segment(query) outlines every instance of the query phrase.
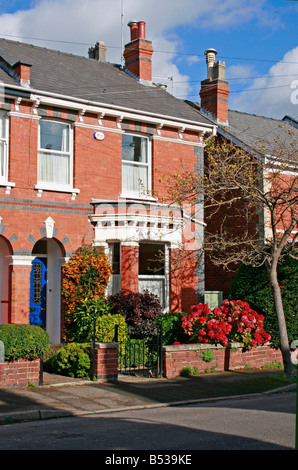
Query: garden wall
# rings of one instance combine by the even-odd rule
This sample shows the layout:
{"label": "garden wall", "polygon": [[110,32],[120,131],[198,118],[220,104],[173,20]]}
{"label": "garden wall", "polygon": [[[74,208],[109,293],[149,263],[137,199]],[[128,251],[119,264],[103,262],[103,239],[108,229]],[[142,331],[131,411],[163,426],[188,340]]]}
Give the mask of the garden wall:
{"label": "garden wall", "polygon": [[[180,376],[183,368],[188,366],[192,368],[196,368],[203,374],[206,370],[219,372],[224,371],[242,369],[247,367],[252,368],[260,368],[265,365],[271,364],[275,362],[282,362],[282,356],[281,351],[273,348],[269,345],[258,346],[248,350],[244,350],[240,345],[236,343],[227,348],[217,345],[208,345],[200,344],[163,346],[163,373],[164,377],[171,378]],[[204,351],[211,350],[214,356],[210,362],[203,359]]]}
{"label": "garden wall", "polygon": [[24,359],[18,359],[20,360],[0,362],[0,387],[26,386],[29,384],[41,385],[41,363],[40,359],[31,360],[31,361]]}

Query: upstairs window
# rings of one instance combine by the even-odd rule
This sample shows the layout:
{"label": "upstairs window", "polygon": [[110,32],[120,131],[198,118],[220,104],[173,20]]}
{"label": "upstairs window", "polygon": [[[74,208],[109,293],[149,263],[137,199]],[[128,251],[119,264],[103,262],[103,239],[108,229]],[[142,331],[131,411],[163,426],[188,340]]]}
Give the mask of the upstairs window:
{"label": "upstairs window", "polygon": [[150,143],[148,138],[135,135],[123,134],[122,139],[122,194],[131,194],[136,196],[147,195],[151,188],[151,172]]}
{"label": "upstairs window", "polygon": [[0,182],[7,182],[8,178],[8,119],[6,115],[4,114],[0,114]]}
{"label": "upstairs window", "polygon": [[57,186],[68,187],[72,186],[72,130],[69,124],[47,120],[41,120],[39,124],[39,139],[38,162],[38,183],[43,183],[50,186]]}

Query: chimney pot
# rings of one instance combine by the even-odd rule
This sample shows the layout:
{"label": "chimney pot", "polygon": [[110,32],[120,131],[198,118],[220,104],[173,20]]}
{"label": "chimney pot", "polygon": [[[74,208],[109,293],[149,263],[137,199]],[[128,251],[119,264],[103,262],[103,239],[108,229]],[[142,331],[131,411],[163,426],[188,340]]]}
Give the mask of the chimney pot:
{"label": "chimney pot", "polygon": [[128,24],[128,25],[130,28],[130,36],[131,34],[130,40],[132,41],[136,39],[138,39],[139,35],[139,29],[138,22],[136,21],[130,21]]}
{"label": "chimney pot", "polygon": [[216,54],[217,56],[217,51],[215,49],[211,48],[207,49],[204,53],[206,56],[206,60],[209,60],[207,59],[213,57],[214,61],[215,59]]}
{"label": "chimney pot", "polygon": [[145,39],[146,37],[145,31],[145,27],[146,23],[144,21],[140,21],[138,24],[138,28],[139,36],[140,39]]}
{"label": "chimney pot", "polygon": [[207,73],[207,78],[210,79],[208,78],[212,79],[213,77],[213,69],[215,62],[215,56],[217,55],[217,51],[215,49],[209,48],[203,53],[206,55]]}

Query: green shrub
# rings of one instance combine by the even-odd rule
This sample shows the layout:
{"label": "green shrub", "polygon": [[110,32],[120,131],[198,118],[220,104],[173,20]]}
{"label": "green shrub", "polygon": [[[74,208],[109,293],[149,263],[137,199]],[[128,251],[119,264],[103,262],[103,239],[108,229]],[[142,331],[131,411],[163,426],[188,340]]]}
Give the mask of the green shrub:
{"label": "green shrub", "polygon": [[96,298],[86,298],[78,303],[73,315],[73,322],[72,327],[70,333],[70,341],[75,342],[87,342],[92,340],[94,327],[94,320],[97,324],[99,316],[109,313],[111,309],[103,297],[98,297]]}
{"label": "green shrub", "polygon": [[[264,324],[265,331],[271,335],[271,343],[278,347],[279,345],[279,335],[277,317],[275,312],[273,296],[270,287],[268,274],[265,267],[257,268],[244,265],[240,267],[235,277],[229,295],[229,299],[238,299],[248,302],[253,310],[265,317]],[[284,263],[278,266],[278,278],[281,289],[286,323],[287,324],[288,338],[290,343],[298,337],[298,311],[297,307],[298,303],[298,264],[296,260],[288,258]]]}
{"label": "green shrub", "polygon": [[95,340],[98,342],[111,342],[114,340],[115,332],[115,326],[118,325],[118,340],[123,342],[127,335],[127,328],[125,320],[123,316],[118,314],[112,315],[111,313],[111,306],[103,298],[99,297],[98,298],[86,299],[80,303],[74,313],[74,319],[70,337],[72,342],[83,343],[87,343],[93,341],[94,323],[95,321]]}
{"label": "green shrub", "polygon": [[118,342],[121,343],[126,340],[127,334],[127,326],[125,320],[123,316],[119,314],[114,315],[109,313],[110,314],[103,315],[98,318],[96,326],[96,341],[101,342],[111,342],[114,340],[115,332],[115,326],[118,325]]}
{"label": "green shrub", "polygon": [[203,350],[201,355],[202,359],[206,362],[211,362],[214,358],[214,352],[212,350],[206,349],[208,350]]}
{"label": "green shrub", "polygon": [[[51,345],[44,357],[44,371],[72,377],[83,378],[81,377],[91,378],[92,373],[91,370],[92,368],[91,353],[93,337],[93,328],[84,335],[86,342],[75,342],[64,344]],[[117,315],[107,314],[98,317],[96,323],[96,333],[95,340],[98,342],[113,342],[115,334],[115,326],[118,325],[118,340],[120,343],[119,355],[121,347],[123,350],[123,343],[127,337],[127,327],[124,319],[122,315]]]}
{"label": "green shrub", "polygon": [[43,369],[45,372],[52,373],[56,373],[56,372],[53,365],[54,360],[58,350],[59,350],[66,345],[62,343],[58,344],[51,344],[48,349],[43,356]]}
{"label": "green shrub", "polygon": [[180,375],[184,377],[195,376],[200,374],[198,367],[193,367],[193,368],[190,366],[185,366],[182,370],[180,374]]}
{"label": "green shrub", "polygon": [[181,376],[186,377],[190,377],[188,376],[192,375],[192,370],[191,366],[185,366],[182,370],[180,374]]}
{"label": "green shrub", "polygon": [[55,373],[76,378],[90,378],[91,374],[91,348],[90,344],[85,344],[71,343],[64,346],[57,351],[56,355],[52,358],[51,363],[51,368]]}
{"label": "green shrub", "polygon": [[5,358],[7,361],[11,361],[19,359],[25,359],[32,360],[43,357],[44,353],[49,349],[49,336],[41,327],[32,325],[8,324],[4,325],[0,325],[0,340],[4,343],[5,353]]}
{"label": "green shrub", "polygon": [[187,343],[189,338],[185,333],[182,327],[182,317],[186,314],[182,313],[174,313],[168,312],[170,313],[164,313],[161,319],[162,324],[163,336],[163,345],[171,345],[175,342],[183,343]]}

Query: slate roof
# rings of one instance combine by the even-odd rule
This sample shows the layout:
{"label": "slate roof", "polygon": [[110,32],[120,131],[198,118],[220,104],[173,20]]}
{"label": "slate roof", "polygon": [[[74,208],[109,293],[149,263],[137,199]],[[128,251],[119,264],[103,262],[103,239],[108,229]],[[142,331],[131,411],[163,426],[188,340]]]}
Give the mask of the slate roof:
{"label": "slate roof", "polygon": [[[174,118],[181,120],[195,121],[199,123],[210,125],[210,121],[182,101],[177,99],[159,87],[144,85],[140,83],[121,69],[118,65],[100,62],[95,60],[19,42],[4,39],[0,39],[0,56],[5,60],[4,65],[12,66],[19,61],[31,65],[31,77],[30,88],[38,90],[77,98],[105,105],[112,105]],[[18,85],[17,81],[5,72],[0,67],[0,80],[5,83]]]}
{"label": "slate roof", "polygon": [[[298,146],[298,133],[297,122],[288,116],[281,120],[266,117],[233,110],[228,110],[228,126],[219,126],[217,130],[218,134],[232,137],[234,142],[238,144],[243,148],[253,150],[257,152],[261,147],[265,146],[265,152],[270,155],[274,155],[274,149],[284,145],[285,146],[294,141]],[[216,122],[208,112],[208,114],[202,109],[198,103],[187,102],[190,106],[194,106],[202,116],[208,116],[209,120],[215,124]],[[291,130],[291,135],[286,131]]]}
{"label": "slate roof", "polygon": [[[268,154],[274,153],[274,149],[280,146],[288,145],[290,141],[295,140],[298,145],[298,129],[292,126],[287,122],[283,120],[274,119],[247,113],[237,111],[229,110],[229,128],[226,130],[246,145],[257,151],[261,146],[265,147]],[[291,134],[288,133],[289,127],[291,130]]]}

